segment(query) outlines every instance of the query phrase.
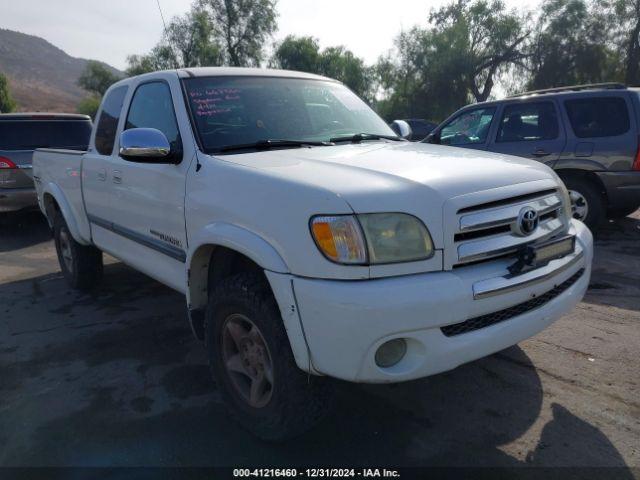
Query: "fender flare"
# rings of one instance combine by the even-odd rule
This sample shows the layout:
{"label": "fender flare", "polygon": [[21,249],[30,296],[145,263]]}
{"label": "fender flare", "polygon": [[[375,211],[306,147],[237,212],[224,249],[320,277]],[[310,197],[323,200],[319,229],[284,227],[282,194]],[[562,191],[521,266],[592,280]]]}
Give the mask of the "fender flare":
{"label": "fender flare", "polygon": [[45,200],[46,195],[51,195],[56,202],[60,210],[72,236],[80,245],[91,245],[91,240],[83,237],[81,233],[76,219],[74,216],[69,203],[64,193],[60,187],[52,182],[48,182],[43,188],[42,195],[42,201],[46,214],[46,216],[51,226],[53,225],[53,218],[50,218],[50,214],[47,210],[47,206]]}
{"label": "fender flare", "polygon": [[553,165],[553,169],[559,174],[563,171],[571,170],[594,171],[608,170],[606,166],[596,160],[586,157],[579,158],[561,159],[557,160]]}
{"label": "fender flare", "polygon": [[281,273],[288,273],[289,269],[280,255],[272,245],[262,237],[255,233],[242,227],[224,222],[215,222],[204,227],[194,240],[194,248],[191,248],[187,260],[187,264],[190,265],[197,251],[204,245],[212,245],[225,247],[238,252],[249,258],[266,270]]}
{"label": "fender flare", "polygon": [[189,249],[186,260],[187,290],[187,302],[189,309],[195,309],[202,308],[208,302],[208,280],[209,264],[213,250],[218,247],[224,247],[244,255],[265,270],[280,273],[289,273],[289,269],[280,255],[269,242],[257,234],[245,228],[224,222],[215,222],[205,226],[194,236],[189,241]]}
{"label": "fender flare", "polygon": [[311,361],[308,347],[293,294],[289,269],[282,257],[268,241],[256,233],[239,226],[223,222],[215,222],[204,227],[190,242],[190,250],[187,258],[188,278],[187,301],[191,326],[197,337],[202,339],[204,332],[200,326],[204,321],[204,308],[208,299],[208,291],[204,286],[207,282],[211,254],[216,247],[225,247],[244,255],[263,268],[281,313],[282,319],[296,363],[304,371],[315,373]]}

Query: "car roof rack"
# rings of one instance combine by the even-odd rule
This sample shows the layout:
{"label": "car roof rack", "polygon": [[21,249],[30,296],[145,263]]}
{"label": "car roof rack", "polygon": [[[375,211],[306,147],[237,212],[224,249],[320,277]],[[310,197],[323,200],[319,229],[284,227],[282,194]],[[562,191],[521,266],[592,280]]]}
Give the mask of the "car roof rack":
{"label": "car roof rack", "polygon": [[614,90],[627,88],[627,86],[621,83],[613,82],[608,82],[604,83],[598,83],[578,85],[560,87],[528,91],[523,93],[511,95],[506,98],[513,98],[532,95],[555,93],[574,91],[590,90],[595,89],[610,89]]}

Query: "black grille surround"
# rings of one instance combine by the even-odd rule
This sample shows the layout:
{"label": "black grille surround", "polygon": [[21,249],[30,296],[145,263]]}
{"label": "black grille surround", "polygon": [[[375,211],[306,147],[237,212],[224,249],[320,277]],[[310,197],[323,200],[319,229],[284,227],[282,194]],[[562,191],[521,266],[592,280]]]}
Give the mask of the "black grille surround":
{"label": "black grille surround", "polygon": [[577,282],[584,273],[585,269],[581,269],[569,278],[549,291],[523,303],[495,312],[472,318],[460,323],[446,326],[441,328],[442,333],[448,337],[452,337],[477,330],[505,321],[533,310],[542,306],[554,299],[564,292]]}

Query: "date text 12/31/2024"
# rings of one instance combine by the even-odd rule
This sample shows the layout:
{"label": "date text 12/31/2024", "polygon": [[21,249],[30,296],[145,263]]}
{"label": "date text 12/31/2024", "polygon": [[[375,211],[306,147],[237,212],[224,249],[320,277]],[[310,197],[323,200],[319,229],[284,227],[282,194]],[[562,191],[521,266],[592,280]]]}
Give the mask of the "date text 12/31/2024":
{"label": "date text 12/31/2024", "polygon": [[381,468],[346,469],[342,468],[311,468],[307,469],[281,468],[269,468],[267,469],[233,469],[233,476],[236,478],[249,477],[270,478],[283,477],[293,478],[298,477],[317,478],[400,478],[400,473],[396,470]]}

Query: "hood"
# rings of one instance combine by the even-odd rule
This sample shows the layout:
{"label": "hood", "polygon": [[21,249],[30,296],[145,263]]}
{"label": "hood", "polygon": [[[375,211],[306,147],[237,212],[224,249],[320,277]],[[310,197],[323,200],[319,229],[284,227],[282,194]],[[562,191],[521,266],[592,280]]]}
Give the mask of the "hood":
{"label": "hood", "polygon": [[[475,150],[419,143],[399,142],[364,142],[360,144],[274,150],[254,153],[219,156],[218,159],[261,170],[266,174],[305,184],[331,192],[343,198],[356,213],[389,212],[404,212],[413,214],[423,219],[428,226],[442,224],[444,203],[455,197],[515,184],[543,180],[555,180],[555,175],[550,168],[538,162],[521,158]],[[327,214],[333,212],[317,212]]]}
{"label": "hood", "polygon": [[248,154],[225,155],[222,159],[253,168],[270,170],[274,173],[288,176],[323,187],[349,199],[350,196],[379,189],[410,188],[421,185],[443,200],[470,193],[525,182],[555,178],[551,169],[539,162],[518,157],[475,150],[419,143],[399,142],[362,142],[364,143],[333,146],[274,150]]}

